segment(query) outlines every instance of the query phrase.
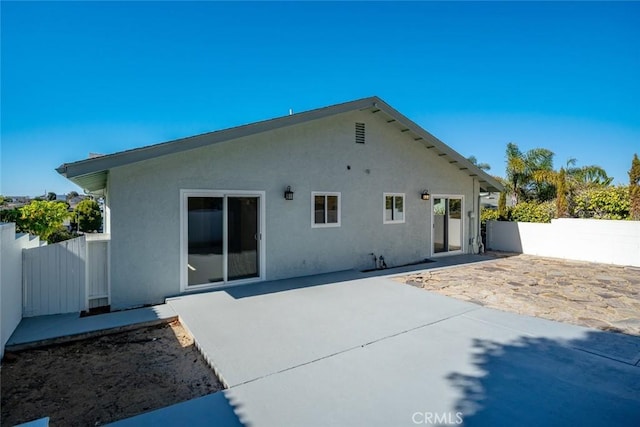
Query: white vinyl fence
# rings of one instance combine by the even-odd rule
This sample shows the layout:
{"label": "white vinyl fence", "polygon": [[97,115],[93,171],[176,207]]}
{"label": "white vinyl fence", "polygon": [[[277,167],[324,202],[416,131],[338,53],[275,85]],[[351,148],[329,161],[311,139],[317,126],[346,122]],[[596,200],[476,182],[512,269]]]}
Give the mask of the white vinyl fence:
{"label": "white vinyl fence", "polygon": [[22,234],[16,234],[14,223],[0,223],[0,359],[4,353],[4,346],[22,318],[22,298],[23,290],[22,286],[23,266],[22,262],[23,250],[39,247],[41,243],[38,237]]}
{"label": "white vinyl fence", "polygon": [[640,267],[640,221],[624,221],[581,219],[555,219],[550,224],[515,222],[487,221],[487,249],[567,259]]}
{"label": "white vinyl fence", "polygon": [[23,317],[78,312],[101,306],[109,305],[108,249],[109,239],[108,235],[87,235],[77,238],[24,251],[23,264]]}

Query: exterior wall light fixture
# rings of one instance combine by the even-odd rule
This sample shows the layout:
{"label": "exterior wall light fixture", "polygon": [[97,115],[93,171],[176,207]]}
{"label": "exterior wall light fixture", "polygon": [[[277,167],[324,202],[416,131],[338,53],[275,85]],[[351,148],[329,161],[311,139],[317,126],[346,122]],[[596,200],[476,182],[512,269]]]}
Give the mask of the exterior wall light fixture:
{"label": "exterior wall light fixture", "polygon": [[428,201],[430,199],[430,195],[428,191],[429,190],[423,190],[421,194],[421,199],[425,201]]}
{"label": "exterior wall light fixture", "polygon": [[291,186],[287,186],[286,191],[285,189],[284,196],[285,200],[293,200],[294,193],[291,188]]}

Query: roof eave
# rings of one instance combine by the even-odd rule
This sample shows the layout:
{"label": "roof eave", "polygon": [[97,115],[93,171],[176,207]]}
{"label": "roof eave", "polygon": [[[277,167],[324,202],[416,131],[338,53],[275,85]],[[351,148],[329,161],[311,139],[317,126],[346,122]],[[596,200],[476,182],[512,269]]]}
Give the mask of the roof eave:
{"label": "roof eave", "polygon": [[114,167],[122,166],[156,157],[193,149],[216,143],[223,142],[309,121],[323,118],[346,112],[369,107],[380,101],[378,97],[371,97],[281,117],[188,137],[107,155],[63,164],[55,170],[69,179],[87,174],[108,170]]}
{"label": "roof eave", "polygon": [[295,114],[184,138],[107,155],[64,164],[56,169],[61,174],[89,192],[103,190],[106,185],[107,172],[112,168],[166,155],[253,135],[271,130],[307,122],[351,111],[370,109],[373,114],[382,111],[418,136],[428,149],[435,148],[441,155],[449,158],[451,164],[455,163],[461,171],[467,171],[468,176],[477,177],[481,188],[486,191],[504,191],[503,186],[495,179],[480,169],[447,145],[376,96],[366,98]]}
{"label": "roof eave", "polygon": [[477,178],[481,189],[490,192],[501,192],[505,190],[500,182],[479,168],[439,139],[380,99],[376,97],[373,106],[377,108],[372,112],[377,112],[381,110],[401,124],[419,137],[415,139],[420,141],[429,149],[435,149],[445,156],[451,159],[450,164],[455,163],[460,171],[467,171],[467,174],[471,177]]}

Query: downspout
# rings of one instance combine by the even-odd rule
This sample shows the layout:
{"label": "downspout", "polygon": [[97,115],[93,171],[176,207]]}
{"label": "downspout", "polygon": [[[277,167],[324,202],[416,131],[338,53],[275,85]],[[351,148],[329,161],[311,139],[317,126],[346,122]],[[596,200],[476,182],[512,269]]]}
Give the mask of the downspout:
{"label": "downspout", "polygon": [[476,196],[476,185],[477,181],[476,177],[473,177],[473,187],[472,191],[473,209],[469,212],[470,226],[470,234],[472,237],[470,238],[471,246],[470,251],[472,254],[476,254],[480,252],[481,241],[480,232],[480,217],[479,212],[480,208],[480,197],[479,192]]}
{"label": "downspout", "polygon": [[473,177],[472,186],[472,209],[468,212],[469,220],[469,231],[470,239],[469,237],[470,245],[469,252],[473,254],[477,253],[477,247],[475,233],[476,228],[474,218],[475,217],[474,213],[476,209],[476,193],[475,189],[476,185],[476,179],[477,178]]}
{"label": "downspout", "polygon": [[477,216],[476,223],[477,231],[476,238],[478,253],[483,254],[485,253],[485,249],[482,238],[481,221],[482,220],[481,215],[481,196],[479,191],[477,198]]}

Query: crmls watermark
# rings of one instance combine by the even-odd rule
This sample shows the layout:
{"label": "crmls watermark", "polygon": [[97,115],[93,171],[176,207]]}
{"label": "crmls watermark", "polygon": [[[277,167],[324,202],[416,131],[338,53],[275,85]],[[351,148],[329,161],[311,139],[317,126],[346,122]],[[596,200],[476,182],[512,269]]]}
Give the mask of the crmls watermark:
{"label": "crmls watermark", "polygon": [[435,425],[458,425],[463,423],[463,414],[460,412],[415,412],[412,416],[412,420],[414,424]]}

